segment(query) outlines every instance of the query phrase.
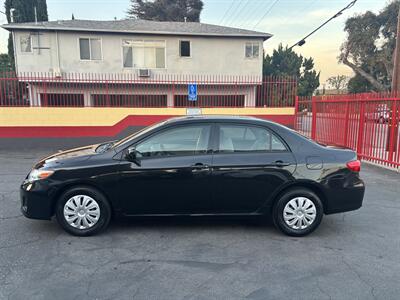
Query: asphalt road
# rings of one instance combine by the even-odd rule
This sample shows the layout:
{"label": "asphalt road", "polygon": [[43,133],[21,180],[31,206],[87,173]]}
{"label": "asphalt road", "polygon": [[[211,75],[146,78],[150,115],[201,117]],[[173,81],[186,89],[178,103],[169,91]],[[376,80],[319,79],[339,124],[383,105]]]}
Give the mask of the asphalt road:
{"label": "asphalt road", "polygon": [[364,165],[362,175],[366,182],[367,188],[364,207],[357,211],[325,217],[319,229],[309,237],[301,238],[286,237],[274,229],[272,225],[245,220],[175,219],[161,219],[122,221],[114,222],[106,232],[98,236],[87,238],[77,238],[64,233],[55,222],[29,220],[21,216],[19,209],[18,186],[35,160],[45,153],[0,152],[0,299],[278,299],[400,299],[400,174]]}

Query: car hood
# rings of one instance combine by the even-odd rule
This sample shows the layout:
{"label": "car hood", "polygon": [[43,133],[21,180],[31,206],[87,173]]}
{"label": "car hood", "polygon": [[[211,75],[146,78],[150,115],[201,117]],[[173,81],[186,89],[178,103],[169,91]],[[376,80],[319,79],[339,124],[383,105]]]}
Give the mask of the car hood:
{"label": "car hood", "polygon": [[35,165],[36,170],[37,169],[45,167],[53,168],[54,167],[63,166],[69,163],[81,162],[89,159],[93,155],[97,154],[95,150],[101,144],[90,145],[86,146],[58,152],[42,159]]}

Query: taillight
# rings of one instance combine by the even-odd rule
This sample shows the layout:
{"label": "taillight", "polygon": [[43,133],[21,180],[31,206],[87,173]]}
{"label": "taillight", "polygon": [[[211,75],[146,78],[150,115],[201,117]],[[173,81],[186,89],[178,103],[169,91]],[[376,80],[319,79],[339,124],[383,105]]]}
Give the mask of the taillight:
{"label": "taillight", "polygon": [[347,163],[346,165],[348,169],[354,172],[360,172],[361,168],[361,164],[360,160],[357,160],[348,162]]}

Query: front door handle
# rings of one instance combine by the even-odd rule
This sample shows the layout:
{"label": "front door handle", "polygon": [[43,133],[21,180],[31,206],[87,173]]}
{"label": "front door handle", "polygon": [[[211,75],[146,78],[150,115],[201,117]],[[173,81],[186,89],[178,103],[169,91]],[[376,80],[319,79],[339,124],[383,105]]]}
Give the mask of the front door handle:
{"label": "front door handle", "polygon": [[206,164],[201,163],[197,163],[191,166],[192,170],[192,172],[207,171],[211,170],[210,169],[210,167]]}
{"label": "front door handle", "polygon": [[289,162],[285,162],[281,160],[276,160],[278,161],[275,161],[274,165],[278,167],[282,167],[289,166],[290,164]]}

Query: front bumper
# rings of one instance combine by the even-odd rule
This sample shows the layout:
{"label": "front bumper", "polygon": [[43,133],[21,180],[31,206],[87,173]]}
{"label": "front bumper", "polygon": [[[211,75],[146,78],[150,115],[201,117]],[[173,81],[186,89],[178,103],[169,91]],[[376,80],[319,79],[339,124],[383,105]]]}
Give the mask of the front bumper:
{"label": "front bumper", "polygon": [[21,211],[25,217],[33,219],[50,220],[54,213],[54,203],[53,198],[54,192],[48,185],[45,181],[38,181],[31,183],[24,181],[20,187],[20,191]]}

